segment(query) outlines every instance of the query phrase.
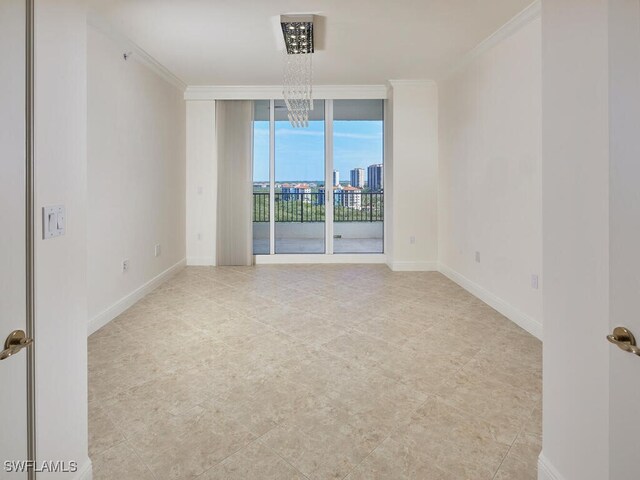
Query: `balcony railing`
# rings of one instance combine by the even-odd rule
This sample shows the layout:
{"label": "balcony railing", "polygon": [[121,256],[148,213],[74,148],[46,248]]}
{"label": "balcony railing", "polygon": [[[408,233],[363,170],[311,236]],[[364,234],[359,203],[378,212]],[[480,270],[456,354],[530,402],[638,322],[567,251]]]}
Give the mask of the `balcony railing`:
{"label": "balcony railing", "polygon": [[[384,196],[382,192],[346,192],[334,192],[334,222],[382,222],[384,217]],[[312,193],[275,193],[275,222],[295,222],[300,223],[325,221],[325,194],[320,192]],[[269,222],[269,207],[270,193],[253,192],[253,222]]]}

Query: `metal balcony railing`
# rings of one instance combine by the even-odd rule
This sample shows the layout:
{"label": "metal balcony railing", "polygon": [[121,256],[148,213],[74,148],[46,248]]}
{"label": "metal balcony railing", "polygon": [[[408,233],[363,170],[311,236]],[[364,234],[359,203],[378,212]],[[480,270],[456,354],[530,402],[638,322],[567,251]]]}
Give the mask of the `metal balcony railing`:
{"label": "metal balcony railing", "polygon": [[[381,222],[384,218],[384,196],[382,192],[351,192],[339,191],[334,193],[334,222]],[[277,192],[275,196],[275,222],[294,222],[298,223],[313,222],[325,222],[325,194],[321,192],[305,193],[286,193]],[[270,222],[269,210],[270,193],[253,192],[253,222]]]}

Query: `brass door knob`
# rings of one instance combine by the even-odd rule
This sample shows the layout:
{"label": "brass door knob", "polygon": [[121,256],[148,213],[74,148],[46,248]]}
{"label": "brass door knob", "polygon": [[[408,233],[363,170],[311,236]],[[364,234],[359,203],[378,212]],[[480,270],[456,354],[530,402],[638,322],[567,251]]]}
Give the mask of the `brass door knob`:
{"label": "brass door knob", "polygon": [[616,345],[621,349],[627,352],[640,356],[640,347],[637,346],[635,337],[627,328],[623,327],[616,327],[613,332],[613,334],[607,335],[607,340],[612,343]]}
{"label": "brass door knob", "polygon": [[4,345],[4,349],[0,353],[0,360],[3,360],[9,357],[18,352],[24,348],[30,346],[33,342],[33,338],[28,338],[23,330],[15,330],[10,333],[6,340]]}

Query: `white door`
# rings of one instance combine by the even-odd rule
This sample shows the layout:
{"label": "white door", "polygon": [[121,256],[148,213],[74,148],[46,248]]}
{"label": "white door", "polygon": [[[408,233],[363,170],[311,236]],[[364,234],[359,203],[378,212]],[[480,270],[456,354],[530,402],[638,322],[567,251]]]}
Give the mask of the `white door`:
{"label": "white door", "polygon": [[[0,235],[0,351],[0,415],[0,479],[27,479],[27,471],[15,472],[20,466],[12,462],[25,462],[28,458],[27,391],[27,349],[18,350],[17,345],[8,353],[5,348],[5,339],[13,330],[27,331],[26,310],[26,253],[25,230],[26,221],[25,180],[26,135],[25,120],[26,102],[25,98],[26,86],[26,0],[0,0],[0,197],[2,229]],[[13,340],[17,343],[21,340],[17,335]]]}
{"label": "white door", "polygon": [[[640,0],[610,0],[610,137],[610,322],[611,332],[617,326],[626,327],[636,338],[640,344]],[[611,345],[610,357],[610,480],[640,479],[640,356]]]}

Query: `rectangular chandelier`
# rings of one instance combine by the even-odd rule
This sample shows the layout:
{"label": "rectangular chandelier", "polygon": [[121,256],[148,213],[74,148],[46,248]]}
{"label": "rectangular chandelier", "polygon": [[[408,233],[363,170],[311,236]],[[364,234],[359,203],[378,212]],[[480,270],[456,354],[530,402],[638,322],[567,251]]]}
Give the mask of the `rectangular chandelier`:
{"label": "rectangular chandelier", "polygon": [[314,53],[313,30],[313,15],[281,15],[280,20],[287,54],[299,54]]}
{"label": "rectangular chandelier", "polygon": [[314,15],[281,15],[280,21],[285,44],[284,59],[283,96],[287,108],[289,121],[293,127],[304,128],[309,126],[309,113],[313,108],[312,79],[312,56],[314,52],[313,23]]}

